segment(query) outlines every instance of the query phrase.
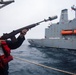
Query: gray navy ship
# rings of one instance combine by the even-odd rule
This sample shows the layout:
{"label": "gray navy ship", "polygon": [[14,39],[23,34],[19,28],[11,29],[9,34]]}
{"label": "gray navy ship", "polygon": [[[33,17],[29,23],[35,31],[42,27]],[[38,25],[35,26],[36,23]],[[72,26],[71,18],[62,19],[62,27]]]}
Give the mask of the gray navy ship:
{"label": "gray navy ship", "polygon": [[52,24],[49,26],[47,26],[49,27],[45,29],[45,37],[42,39],[28,39],[28,43],[29,42],[31,46],[40,47],[50,47],[59,48],[72,49],[76,50],[76,7],[72,6],[71,8],[75,11],[75,18],[72,20],[68,20],[68,9],[63,9],[61,12],[60,21],[56,23]]}

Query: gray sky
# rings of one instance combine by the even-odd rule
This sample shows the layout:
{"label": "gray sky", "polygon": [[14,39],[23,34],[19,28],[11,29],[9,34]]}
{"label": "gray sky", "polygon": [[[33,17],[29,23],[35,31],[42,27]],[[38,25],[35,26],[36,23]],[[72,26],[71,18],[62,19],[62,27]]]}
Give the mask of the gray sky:
{"label": "gray sky", "polygon": [[45,28],[46,28],[48,27],[50,23],[54,23],[55,21],[55,23],[59,21],[60,17],[61,10],[66,8],[67,10],[68,8],[69,19],[73,19],[75,15],[74,13],[75,13],[72,9],[71,11],[71,6],[75,5],[76,1],[76,0],[15,0],[15,2],[1,9],[0,10],[0,25],[1,23],[0,28],[0,35],[2,35],[4,33],[8,33],[12,31],[13,30],[15,30],[22,27],[38,22],[48,18],[50,15],[50,17],[56,15],[58,16],[58,19],[55,20],[50,22],[44,23],[42,23],[38,26],[32,29],[27,33],[26,37],[27,39],[30,38],[44,38],[45,34]]}

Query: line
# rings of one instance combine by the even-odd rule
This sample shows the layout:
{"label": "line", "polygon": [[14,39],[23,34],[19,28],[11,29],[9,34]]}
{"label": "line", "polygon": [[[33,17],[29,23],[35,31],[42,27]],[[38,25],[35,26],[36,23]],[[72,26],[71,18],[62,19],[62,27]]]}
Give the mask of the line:
{"label": "line", "polygon": [[50,69],[61,72],[73,75],[76,75],[76,73],[74,73],[66,71],[59,69],[51,67],[41,64],[35,63],[37,62],[32,62],[28,60],[18,57],[14,57],[17,59],[22,60],[22,61],[31,63],[42,67]]}

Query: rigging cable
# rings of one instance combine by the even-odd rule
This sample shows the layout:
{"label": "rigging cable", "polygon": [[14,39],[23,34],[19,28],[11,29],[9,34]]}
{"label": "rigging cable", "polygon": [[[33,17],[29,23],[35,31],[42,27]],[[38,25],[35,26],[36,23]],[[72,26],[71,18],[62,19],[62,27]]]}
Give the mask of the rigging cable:
{"label": "rigging cable", "polygon": [[20,60],[26,62],[37,65],[38,66],[39,66],[53,70],[61,72],[72,75],[76,75],[76,73],[74,73],[66,71],[59,69],[51,67],[41,64],[34,62],[32,62],[28,60],[18,57],[13,57]]}

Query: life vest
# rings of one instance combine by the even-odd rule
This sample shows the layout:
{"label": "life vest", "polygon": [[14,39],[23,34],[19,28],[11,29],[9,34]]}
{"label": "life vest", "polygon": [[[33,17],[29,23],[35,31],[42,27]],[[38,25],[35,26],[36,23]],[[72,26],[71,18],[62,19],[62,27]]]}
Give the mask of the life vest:
{"label": "life vest", "polygon": [[0,55],[0,68],[4,68],[4,66],[8,64],[8,61],[9,63],[12,59],[13,61],[13,57],[10,55],[11,51],[6,42],[4,41],[2,41],[1,44],[2,49],[4,53],[3,55]]}

